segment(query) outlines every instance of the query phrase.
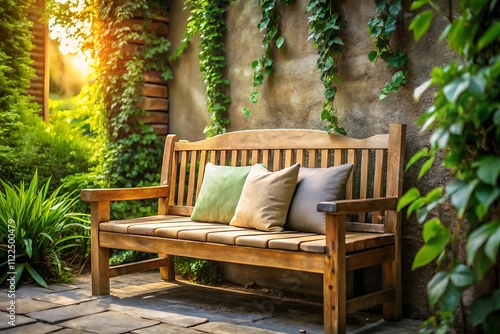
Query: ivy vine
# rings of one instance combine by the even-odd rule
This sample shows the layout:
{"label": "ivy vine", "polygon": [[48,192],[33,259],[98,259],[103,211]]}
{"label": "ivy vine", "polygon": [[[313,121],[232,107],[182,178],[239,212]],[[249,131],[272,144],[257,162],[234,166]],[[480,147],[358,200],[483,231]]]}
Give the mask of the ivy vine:
{"label": "ivy vine", "polygon": [[200,69],[203,75],[203,79],[206,86],[207,100],[207,107],[210,114],[210,124],[206,126],[204,133],[209,137],[227,132],[227,127],[230,121],[227,115],[227,109],[231,101],[227,93],[230,83],[228,79],[224,77],[224,70],[227,64],[225,53],[225,33],[227,29],[224,14],[228,5],[232,0],[186,0],[185,7],[190,9],[190,16],[184,37],[179,48],[174,52],[170,59],[175,59],[181,55],[188,45],[192,37],[198,32],[201,38],[199,59],[200,61]]}
{"label": "ivy vine", "polygon": [[375,9],[377,16],[369,20],[368,25],[368,31],[373,40],[374,50],[369,53],[368,57],[370,61],[375,63],[380,58],[386,62],[389,67],[393,67],[399,70],[394,73],[390,82],[383,87],[379,97],[380,100],[384,99],[391,92],[395,92],[402,85],[406,83],[406,77],[407,71],[401,70],[408,60],[403,50],[393,51],[390,45],[391,34],[397,29],[397,17],[402,9],[402,0],[375,0]]}
{"label": "ivy vine", "polygon": [[[428,0],[419,0],[412,3],[411,10],[421,10],[410,25],[417,42],[428,29],[436,13],[449,22],[442,35],[446,38],[450,49],[458,56],[445,66],[434,68],[431,74],[432,78],[415,91],[417,99],[428,87],[435,86],[433,105],[423,113],[417,123],[423,132],[429,132],[430,149],[425,148],[415,154],[410,160],[407,168],[424,157],[425,162],[420,167],[419,180],[432,168],[437,158],[444,157],[442,164],[452,173],[453,179],[444,187],[437,187],[422,195],[417,188],[410,188],[399,200],[398,209],[407,208],[407,216],[415,212],[419,222],[423,224],[423,238],[424,244],[415,257],[412,270],[435,262],[439,270],[426,286],[432,316],[423,324],[421,333],[443,333],[454,332],[455,318],[461,314],[464,326],[460,332],[497,333],[500,326],[500,283],[499,279],[500,219],[500,108],[500,8],[496,0],[475,1],[465,0],[458,1],[458,14],[445,14],[442,3]],[[442,216],[440,207],[449,202],[455,211],[453,215]],[[476,289],[465,299],[464,293],[470,288]],[[463,255],[459,251],[465,244],[465,251]]]}
{"label": "ivy vine", "polygon": [[[277,11],[278,0],[266,0],[261,3],[262,11],[262,18],[258,25],[259,30],[264,32],[262,44],[264,51],[260,58],[252,62],[252,67],[254,71],[253,80],[253,86],[257,89],[250,94],[250,101],[254,104],[258,103],[260,94],[258,90],[263,83],[265,78],[271,75],[273,62],[272,53],[272,46],[275,44],[278,49],[282,47],[285,41],[284,36],[280,36],[276,39],[279,29],[280,16]],[[249,117],[250,113],[250,109],[246,107],[242,109],[246,117]],[[286,4],[290,4],[293,0],[281,0]]]}
{"label": "ivy vine", "polygon": [[333,104],[337,91],[335,84],[341,81],[340,77],[337,74],[338,70],[335,66],[335,57],[341,54],[344,49],[344,44],[340,37],[340,30],[345,24],[339,13],[334,12],[332,1],[326,0],[311,0],[308,5],[306,13],[311,14],[309,17],[309,32],[310,34],[309,39],[314,39],[313,46],[317,49],[318,55],[317,68],[321,73],[320,77],[325,89],[324,92],[325,101],[322,108],[321,119],[327,122],[327,130],[329,133],[334,132],[346,135],[345,129],[341,128],[338,123],[338,118]]}

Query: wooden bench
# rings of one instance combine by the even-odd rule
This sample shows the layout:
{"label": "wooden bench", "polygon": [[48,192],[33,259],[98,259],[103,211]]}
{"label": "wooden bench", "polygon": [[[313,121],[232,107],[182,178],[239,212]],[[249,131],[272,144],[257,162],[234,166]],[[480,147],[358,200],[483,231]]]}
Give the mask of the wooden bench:
{"label": "wooden bench", "polygon": [[[401,316],[401,276],[400,215],[396,211],[397,200],[402,194],[402,187],[405,139],[405,125],[391,123],[388,134],[383,134],[364,139],[356,139],[314,130],[279,129],[232,132],[197,142],[179,141],[176,135],[167,135],[162,163],[161,186],[123,189],[82,189],[81,199],[91,204],[91,262],[93,295],[110,294],[110,277],[156,268],[160,268],[161,279],[175,280],[173,256],[184,256],[225,262],[287,269],[324,274],[324,333],[343,333],[346,329],[346,314],[382,304],[385,320],[399,320]],[[272,172],[298,163],[305,167],[322,168],[351,162],[354,167],[346,187],[346,200],[318,203],[318,210],[326,213],[326,235],[295,235],[291,238],[285,238],[279,233],[264,236],[268,240],[278,239],[274,246],[253,247],[234,243],[238,233],[228,242],[212,238],[202,241],[190,237],[198,225],[189,219],[202,183],[206,162],[218,165],[242,166],[262,163]],[[159,198],[158,216],[116,221],[110,221],[110,201]],[[382,287],[379,291],[352,298],[347,290],[351,271],[380,264],[382,268]],[[126,249],[158,253],[160,258],[109,268],[109,248]],[[200,227],[213,231],[214,236],[221,231],[210,225]],[[249,235],[242,233],[238,241],[262,232]]]}

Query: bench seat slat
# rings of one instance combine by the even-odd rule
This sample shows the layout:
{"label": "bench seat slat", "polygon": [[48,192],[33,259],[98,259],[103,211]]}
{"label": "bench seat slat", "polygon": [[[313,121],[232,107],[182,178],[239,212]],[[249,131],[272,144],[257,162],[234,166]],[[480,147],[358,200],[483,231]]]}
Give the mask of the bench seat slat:
{"label": "bench seat slat", "polygon": [[182,231],[178,232],[178,238],[183,240],[202,241],[207,241],[209,234],[222,232],[223,233],[238,230],[240,228],[227,225],[217,224],[220,226],[211,228]]}
{"label": "bench seat slat", "polygon": [[236,245],[241,246],[246,246],[262,248],[267,248],[270,240],[286,238],[290,238],[304,236],[309,236],[314,234],[308,233],[304,233],[296,231],[285,231],[278,234],[266,235],[260,235],[240,236],[236,238]]}
{"label": "bench seat slat", "polygon": [[300,245],[302,242],[318,240],[324,240],[326,236],[320,235],[313,235],[311,236],[300,237],[296,238],[278,239],[271,240],[268,245],[269,248],[274,249],[286,250],[297,251],[300,249]]}
{"label": "bench seat slat", "polygon": [[208,242],[219,243],[229,245],[235,245],[236,239],[241,236],[248,235],[258,235],[256,236],[275,234],[282,232],[267,232],[251,229],[238,228],[240,229],[233,231],[221,232],[217,233],[213,233],[209,234],[207,240]]}
{"label": "bench seat slat", "polygon": [[175,229],[179,230],[185,228],[198,228],[202,229],[209,228],[217,228],[221,226],[218,224],[214,224],[206,223],[202,224],[188,220],[184,221],[176,221],[167,223],[159,224],[135,225],[128,228],[128,233],[132,234],[151,235],[156,235],[156,230],[161,229]]}
{"label": "bench seat slat", "polygon": [[158,223],[168,222],[175,221],[189,221],[189,217],[175,216],[154,216],[150,217],[145,217],[132,219],[112,221],[110,222],[105,222],[101,223],[99,229],[103,231],[106,231],[122,233],[127,233],[130,226],[145,224]]}

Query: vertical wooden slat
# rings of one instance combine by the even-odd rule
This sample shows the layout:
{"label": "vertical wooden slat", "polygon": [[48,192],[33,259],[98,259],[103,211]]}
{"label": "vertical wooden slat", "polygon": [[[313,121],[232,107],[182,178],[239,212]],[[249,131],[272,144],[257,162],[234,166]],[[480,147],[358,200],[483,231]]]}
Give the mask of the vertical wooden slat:
{"label": "vertical wooden slat", "polygon": [[320,164],[321,168],[325,168],[329,167],[330,163],[329,161],[330,156],[329,151],[328,149],[323,149],[322,148],[320,157],[321,161]]}
{"label": "vertical wooden slat", "polygon": [[241,153],[241,161],[240,166],[248,166],[248,150],[242,150]]}
{"label": "vertical wooden slat", "polygon": [[[384,163],[385,159],[385,154],[384,150],[376,150],[375,157],[374,185],[373,196],[374,198],[378,198],[382,197],[383,181]],[[382,212],[378,211],[372,213],[372,223],[378,224],[381,220],[382,216]]]}
{"label": "vertical wooden slat", "polygon": [[[401,268],[401,212],[393,211],[386,212],[386,219],[384,227],[386,233],[395,233],[395,260],[382,263],[383,277],[383,288],[395,287],[395,300],[389,301],[383,304],[383,311],[384,319],[389,320],[401,320],[402,312]],[[404,152],[405,150],[406,126],[401,124],[391,124],[389,128],[389,139],[387,165],[386,197],[398,197],[402,196],[403,190]]]}
{"label": "vertical wooden slat", "polygon": [[306,163],[305,156],[305,150],[301,149],[298,149],[296,155],[297,155],[296,160],[296,162],[300,164],[305,167],[305,161]]}
{"label": "vertical wooden slat", "polygon": [[326,244],[325,265],[323,277],[324,315],[324,334],[341,333],[346,333],[346,265],[345,242],[345,224],[344,215],[336,215],[326,214],[326,226],[325,224]]}
{"label": "vertical wooden slat", "polygon": [[231,153],[231,158],[230,165],[234,167],[237,166],[238,166],[238,150],[232,150]]}
{"label": "vertical wooden slat", "polygon": [[221,152],[220,150],[220,162],[219,162],[221,166],[226,166],[227,164],[227,152],[226,150],[222,150]]}
{"label": "vertical wooden slat", "polygon": [[[363,149],[362,152],[361,156],[360,187],[360,199],[364,199],[367,198],[368,190],[369,165],[370,155],[369,156],[370,152],[368,149]],[[366,212],[360,212],[359,215],[359,222],[361,223],[365,223],[366,221]]]}
{"label": "vertical wooden slat", "polygon": [[268,170],[269,168],[269,150],[263,150],[262,153],[262,163]]}
{"label": "vertical wooden slat", "polygon": [[336,149],[334,152],[334,165],[336,166],[341,165],[345,163],[345,150],[341,149]]}
{"label": "vertical wooden slat", "polygon": [[212,150],[210,154],[210,162],[215,165],[218,165],[217,156],[217,152],[216,150]]}
{"label": "vertical wooden slat", "polygon": [[278,149],[273,151],[273,162],[272,171],[277,171],[281,169],[282,161],[282,154],[281,150]]}
{"label": "vertical wooden slat", "polygon": [[165,198],[160,198],[158,204],[158,215],[164,215],[168,214],[169,202],[173,203],[174,194],[175,190],[175,183],[176,177],[172,177],[173,171],[177,168],[173,168],[172,161],[174,160],[175,144],[178,140],[178,137],[175,135],[168,135],[165,139],[164,152],[162,162],[160,185],[170,185],[170,196]]}
{"label": "vertical wooden slat", "polygon": [[309,150],[308,161],[308,167],[311,168],[315,168],[316,166],[316,162],[317,158],[316,155],[316,150],[312,149]]}
{"label": "vertical wooden slat", "polygon": [[178,153],[182,154],[181,155],[181,162],[179,172],[179,179],[177,199],[177,205],[181,205],[180,206],[184,205],[184,199],[186,180],[186,169],[188,158],[188,153],[187,151],[183,151]]}
{"label": "vertical wooden slat", "polygon": [[196,199],[198,198],[200,191],[204,175],[205,168],[207,161],[207,152],[206,150],[202,150],[200,154],[200,164],[198,173],[198,177],[196,189]]}
{"label": "vertical wooden slat", "polygon": [[354,193],[354,181],[357,171],[357,160],[356,151],[353,149],[349,149],[348,152],[348,163],[352,163],[353,167],[351,174],[347,182],[346,189],[346,198],[349,199],[353,199]]}
{"label": "vertical wooden slat", "polygon": [[195,181],[197,160],[198,155],[198,151],[192,151],[191,153],[190,164],[189,177],[188,184],[188,188],[186,204],[188,206],[193,206],[194,192],[196,185]]}
{"label": "vertical wooden slat", "polygon": [[[178,166],[179,156],[180,152],[176,151],[173,156],[172,165],[172,178],[173,182],[176,182],[178,173]],[[171,206],[175,205],[176,194],[177,184],[173,183],[170,188],[169,206]]]}
{"label": "vertical wooden slat", "polygon": [[259,159],[259,151],[257,150],[252,150],[251,157],[251,163],[252,165],[256,164],[260,162]]}
{"label": "vertical wooden slat", "polygon": [[290,166],[293,165],[293,151],[291,150],[285,150],[285,168]]}

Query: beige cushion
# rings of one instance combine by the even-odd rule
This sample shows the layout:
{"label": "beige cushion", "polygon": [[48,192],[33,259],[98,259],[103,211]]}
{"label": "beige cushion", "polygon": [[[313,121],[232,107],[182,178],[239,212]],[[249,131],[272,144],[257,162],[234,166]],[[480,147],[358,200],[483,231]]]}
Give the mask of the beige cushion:
{"label": "beige cushion", "polygon": [[285,223],[287,214],[297,182],[300,165],[296,164],[288,168],[275,172],[271,172],[259,164],[255,164],[252,168],[245,182],[240,199],[237,206],[235,214],[231,220],[230,225],[241,227],[258,229],[264,231],[282,231]]}
{"label": "beige cushion", "polygon": [[293,198],[285,227],[288,230],[325,234],[325,214],[317,211],[317,206],[319,202],[326,201],[332,201],[336,199],[341,199],[344,194],[347,181],[353,168],[352,164],[345,164],[328,168],[300,168],[297,187]]}

